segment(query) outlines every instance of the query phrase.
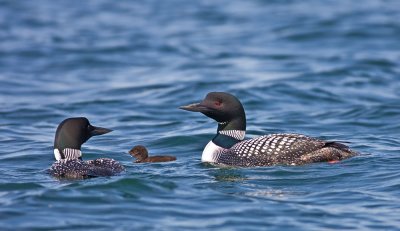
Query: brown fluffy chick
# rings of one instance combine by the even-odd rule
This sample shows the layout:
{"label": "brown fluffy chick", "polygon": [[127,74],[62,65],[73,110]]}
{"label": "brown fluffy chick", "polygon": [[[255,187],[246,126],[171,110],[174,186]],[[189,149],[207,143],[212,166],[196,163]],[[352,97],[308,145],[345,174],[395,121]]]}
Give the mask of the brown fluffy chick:
{"label": "brown fluffy chick", "polygon": [[150,157],[149,158],[147,149],[144,146],[140,145],[136,145],[138,146],[134,146],[128,153],[137,159],[135,162],[136,163],[156,162],[165,162],[177,160],[175,156],[154,156]]}

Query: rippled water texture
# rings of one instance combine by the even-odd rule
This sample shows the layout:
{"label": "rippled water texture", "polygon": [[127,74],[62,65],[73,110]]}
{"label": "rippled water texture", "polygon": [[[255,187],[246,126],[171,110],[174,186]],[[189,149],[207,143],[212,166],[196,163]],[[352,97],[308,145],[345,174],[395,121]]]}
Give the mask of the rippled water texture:
{"label": "rippled water texture", "polygon": [[[300,0],[270,1],[111,1],[18,1],[0,1],[0,230],[80,230],[84,229],[101,230],[213,230],[398,230],[400,226],[400,122],[400,2],[395,0],[335,1]],[[178,110],[179,106],[201,100],[208,91],[228,91],[241,98],[247,113],[248,137],[277,132],[293,132],[333,140],[346,141],[363,155],[335,164],[322,163],[303,166],[281,166],[250,168],[219,168],[201,164],[200,158],[203,148],[216,131],[216,123],[202,115]],[[85,115],[95,125],[111,128],[115,132],[89,140],[83,147],[84,159],[111,157],[126,165],[127,173],[114,177],[72,181],[57,181],[44,172],[53,162],[52,146],[56,127],[64,118]],[[168,163],[134,164],[127,151],[136,144],[146,145],[151,153],[175,155],[179,160]]]}

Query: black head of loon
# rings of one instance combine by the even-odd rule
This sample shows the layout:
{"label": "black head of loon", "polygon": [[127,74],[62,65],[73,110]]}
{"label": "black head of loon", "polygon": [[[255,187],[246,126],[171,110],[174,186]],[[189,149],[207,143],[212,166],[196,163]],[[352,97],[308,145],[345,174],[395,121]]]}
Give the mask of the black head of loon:
{"label": "black head of loon", "polygon": [[203,101],[199,103],[196,103],[185,106],[181,106],[180,109],[196,112],[200,112],[218,122],[218,131],[235,130],[246,131],[246,118],[244,109],[240,101],[236,97],[231,94],[223,92],[209,92]]}
{"label": "black head of loon", "polygon": [[98,127],[91,125],[88,119],[84,117],[78,117],[74,118],[70,118],[66,119],[60,123],[56,131],[54,143],[54,153],[56,160],[67,159],[81,159],[81,148],[82,144],[86,142],[90,137],[105,134],[110,132],[113,130],[105,128]]}

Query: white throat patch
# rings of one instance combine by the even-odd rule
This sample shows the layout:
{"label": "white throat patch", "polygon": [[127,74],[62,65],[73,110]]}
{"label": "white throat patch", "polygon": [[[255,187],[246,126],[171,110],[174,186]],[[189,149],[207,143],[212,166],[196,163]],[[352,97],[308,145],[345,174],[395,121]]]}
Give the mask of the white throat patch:
{"label": "white throat patch", "polygon": [[221,147],[210,141],[206,146],[203,151],[201,161],[204,162],[216,163],[218,158],[220,154],[226,150],[226,149]]}
{"label": "white throat patch", "polygon": [[58,161],[62,159],[61,155],[58,149],[54,149],[54,155],[56,160]]}

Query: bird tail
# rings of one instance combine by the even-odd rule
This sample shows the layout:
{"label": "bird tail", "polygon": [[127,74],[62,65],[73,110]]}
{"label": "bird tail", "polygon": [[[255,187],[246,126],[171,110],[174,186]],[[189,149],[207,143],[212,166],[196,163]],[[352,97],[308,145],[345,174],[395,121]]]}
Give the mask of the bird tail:
{"label": "bird tail", "polygon": [[330,147],[335,148],[342,151],[346,152],[350,155],[348,156],[353,156],[358,154],[358,153],[350,149],[347,145],[343,144],[344,143],[351,143],[349,142],[342,142],[334,141],[330,141],[325,144],[325,147]]}

